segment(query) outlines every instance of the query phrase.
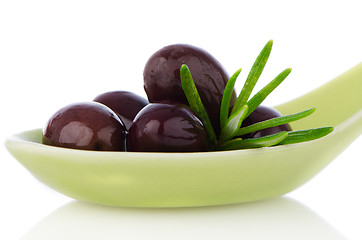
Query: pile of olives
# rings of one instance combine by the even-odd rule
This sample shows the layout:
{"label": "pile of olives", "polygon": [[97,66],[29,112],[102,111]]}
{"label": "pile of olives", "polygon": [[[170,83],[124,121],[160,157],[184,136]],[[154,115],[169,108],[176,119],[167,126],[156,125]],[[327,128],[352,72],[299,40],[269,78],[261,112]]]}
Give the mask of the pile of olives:
{"label": "pile of olives", "polygon": [[[229,78],[229,76],[219,62],[211,55],[203,49],[189,45],[177,44],[164,47],[152,55],[147,62],[144,69],[144,88],[149,100],[127,91],[115,91],[107,92],[95,97],[93,101],[77,103],[66,106],[55,113],[49,120],[43,131],[43,143],[55,146],[86,150],[122,151],[143,152],[202,152],[214,150],[209,145],[208,136],[203,123],[189,106],[184,92],[181,85],[180,74],[180,68],[184,63],[189,68],[203,104],[210,119],[216,135],[220,135],[220,108],[224,90]],[[241,123],[245,126],[269,119],[282,116],[279,112],[269,107],[259,106]],[[290,130],[288,123],[278,126],[265,129],[242,136],[242,138],[255,138]],[[234,90],[230,102],[231,108],[237,98]]]}

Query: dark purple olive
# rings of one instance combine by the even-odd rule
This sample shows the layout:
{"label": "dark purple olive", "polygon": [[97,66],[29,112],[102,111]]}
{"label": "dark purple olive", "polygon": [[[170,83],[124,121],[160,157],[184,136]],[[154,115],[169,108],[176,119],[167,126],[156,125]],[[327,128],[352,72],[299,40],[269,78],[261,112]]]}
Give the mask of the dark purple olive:
{"label": "dark purple olive", "polygon": [[125,149],[125,143],[126,131],[125,127],[116,114],[106,106],[102,104],[94,102],[84,102],[71,104],[57,111],[49,120],[43,131],[43,144],[69,148],[88,150],[121,151]]}
{"label": "dark purple olive", "polygon": [[[272,108],[264,106],[258,106],[242,123],[241,127],[245,127],[259,122],[278,117],[282,116],[282,114],[276,110]],[[241,136],[241,138],[257,138],[269,135],[275,134],[282,131],[291,131],[291,128],[289,124],[284,124],[278,126],[265,129]]]}
{"label": "dark purple olive", "polygon": [[[153,103],[165,100],[173,100],[189,105],[181,85],[180,74],[180,67],[185,63],[189,68],[201,98],[213,125],[215,131],[218,135],[220,131],[220,106],[224,89],[229,78],[227,73],[219,62],[205,50],[189,45],[177,44],[164,47],[152,55],[146,64],[144,71],[144,87],[148,97],[149,101]],[[234,91],[230,104],[233,105],[236,99],[236,95]]]}
{"label": "dark purple olive", "polygon": [[131,92],[125,91],[111,91],[98,95],[93,101],[101,103],[107,106],[115,112],[125,125],[128,130],[134,118],[141,109],[148,104],[148,101],[144,98],[137,95]]}
{"label": "dark purple olive", "polygon": [[208,150],[208,140],[206,131],[204,128],[202,123],[199,119],[188,106],[177,104],[178,105],[156,103],[154,104],[149,104],[138,113],[131,126],[127,138],[127,151],[140,152],[200,152]]}

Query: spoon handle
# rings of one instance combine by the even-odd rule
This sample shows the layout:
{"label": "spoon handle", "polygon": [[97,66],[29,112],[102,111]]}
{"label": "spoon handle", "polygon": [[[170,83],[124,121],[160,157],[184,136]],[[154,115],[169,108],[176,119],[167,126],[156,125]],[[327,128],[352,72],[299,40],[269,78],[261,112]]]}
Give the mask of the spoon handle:
{"label": "spoon handle", "polygon": [[293,129],[299,129],[326,126],[331,126],[335,127],[352,116],[360,110],[362,109],[362,62],[342,74],[318,88],[300,97],[289,102],[283,104],[276,107],[282,114],[289,114],[313,107],[317,108],[315,113],[302,121],[298,121],[292,124]]}

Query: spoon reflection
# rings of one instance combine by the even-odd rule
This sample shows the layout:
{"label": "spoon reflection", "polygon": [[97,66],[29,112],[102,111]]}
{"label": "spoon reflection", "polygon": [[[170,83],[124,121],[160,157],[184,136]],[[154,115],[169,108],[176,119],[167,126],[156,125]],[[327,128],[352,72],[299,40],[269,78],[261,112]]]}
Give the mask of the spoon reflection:
{"label": "spoon reflection", "polygon": [[267,201],[214,207],[190,208],[166,208],[162,209],[126,208],[116,208],[77,202],[71,202],[56,210],[32,228],[21,240],[30,240],[85,239],[89,240],[98,239],[181,239],[260,239],[277,240],[290,239],[317,239],[340,240],[347,239],[312,211],[303,205],[292,199],[283,197]]}

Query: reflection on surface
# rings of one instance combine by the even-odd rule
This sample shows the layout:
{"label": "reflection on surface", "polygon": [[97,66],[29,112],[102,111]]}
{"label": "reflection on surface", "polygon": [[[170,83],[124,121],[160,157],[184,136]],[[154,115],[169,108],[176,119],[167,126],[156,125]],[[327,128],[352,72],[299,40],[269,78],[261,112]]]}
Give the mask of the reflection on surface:
{"label": "reflection on surface", "polygon": [[280,198],[272,200],[254,203],[214,207],[192,208],[158,209],[113,208],[78,202],[72,202],[60,208],[51,214],[31,229],[21,240],[77,239],[82,240],[105,239],[109,240],[116,239],[223,239],[266,239],[271,240],[276,239],[280,240],[285,239],[318,239],[339,240],[346,239],[332,227],[309,209],[296,201],[288,198]]}

